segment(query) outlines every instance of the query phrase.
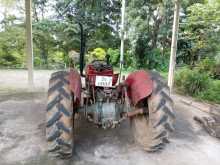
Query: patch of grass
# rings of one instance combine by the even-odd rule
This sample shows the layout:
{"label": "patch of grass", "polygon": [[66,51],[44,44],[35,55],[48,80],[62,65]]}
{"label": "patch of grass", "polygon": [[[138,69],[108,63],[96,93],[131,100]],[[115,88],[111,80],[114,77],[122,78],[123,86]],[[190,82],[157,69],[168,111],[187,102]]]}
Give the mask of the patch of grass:
{"label": "patch of grass", "polygon": [[168,72],[160,72],[160,74],[163,78],[167,80],[168,78]]}
{"label": "patch of grass", "polygon": [[178,70],[177,71],[175,77],[175,85],[177,92],[183,94],[183,95],[187,95],[195,97],[195,98],[200,100],[207,101],[214,103],[220,104],[220,80],[216,80],[211,78],[206,72],[204,73],[199,72],[199,70],[195,69],[190,69],[186,67],[183,68]]}
{"label": "patch of grass", "polygon": [[215,103],[220,104],[220,80],[213,80],[210,84],[207,90],[205,90],[199,93],[196,97],[202,100],[205,100],[210,101]]}
{"label": "patch of grass", "polygon": [[211,81],[210,77],[205,73],[201,73],[197,71],[199,70],[192,70],[188,68],[183,68],[176,73],[175,78],[175,84],[178,90],[179,90],[185,93],[186,94],[193,96],[196,96],[201,92],[208,89],[209,86]]}

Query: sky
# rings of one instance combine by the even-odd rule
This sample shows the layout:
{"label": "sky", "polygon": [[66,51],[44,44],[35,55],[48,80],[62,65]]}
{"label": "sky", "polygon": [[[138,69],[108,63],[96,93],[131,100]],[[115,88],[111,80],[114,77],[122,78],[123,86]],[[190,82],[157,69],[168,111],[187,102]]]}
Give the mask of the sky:
{"label": "sky", "polygon": [[[24,0],[16,0],[14,4],[11,6],[7,6],[9,7],[4,6],[1,2],[1,0],[0,1],[0,22],[4,19],[4,15],[5,11],[7,11],[6,13],[9,15],[14,15],[19,18],[23,18],[25,17],[25,13],[24,11],[25,7],[25,3]],[[53,16],[53,10],[51,9],[52,3],[53,5],[54,0],[50,0],[49,3],[49,4],[46,10],[48,11],[45,13],[45,17],[47,17],[47,18],[51,16],[52,14]]]}
{"label": "sky", "polygon": [[21,12],[21,10],[18,10],[19,8],[24,9],[24,0],[18,0],[20,1],[16,1],[16,3],[9,7],[8,5],[8,7],[4,6],[1,2],[0,5],[0,22],[4,19],[4,15],[5,11],[8,15],[16,15],[18,17],[24,18],[24,12]]}

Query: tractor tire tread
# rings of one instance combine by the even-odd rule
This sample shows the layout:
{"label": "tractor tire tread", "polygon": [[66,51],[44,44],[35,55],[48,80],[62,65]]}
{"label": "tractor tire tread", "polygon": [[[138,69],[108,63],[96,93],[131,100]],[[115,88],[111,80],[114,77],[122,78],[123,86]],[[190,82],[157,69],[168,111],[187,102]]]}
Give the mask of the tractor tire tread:
{"label": "tractor tire tread", "polygon": [[166,83],[163,79],[158,73],[154,72],[150,72],[151,78],[153,82],[153,90],[151,95],[147,98],[148,102],[148,116],[147,114],[145,118],[138,116],[140,117],[134,117],[131,121],[132,126],[134,131],[134,136],[137,142],[147,151],[151,152],[155,152],[164,148],[165,144],[169,143],[169,141],[170,133],[174,131],[173,124],[175,117],[174,113],[173,112],[173,101],[171,97],[169,92],[169,88],[166,84]]}
{"label": "tractor tire tread", "polygon": [[48,98],[48,102],[46,111],[47,113],[46,134],[49,154],[62,158],[68,158],[72,156],[73,140],[73,119],[74,121],[73,112],[73,98],[71,90],[70,90],[68,78],[69,73],[66,71],[60,71],[52,74],[50,79],[49,81]]}

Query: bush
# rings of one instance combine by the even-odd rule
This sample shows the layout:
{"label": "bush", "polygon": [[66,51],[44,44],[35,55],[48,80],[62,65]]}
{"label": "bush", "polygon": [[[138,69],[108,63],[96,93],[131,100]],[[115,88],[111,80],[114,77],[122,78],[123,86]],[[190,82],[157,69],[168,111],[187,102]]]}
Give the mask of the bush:
{"label": "bush", "polygon": [[[132,69],[136,68],[136,61],[135,56],[130,52],[128,51],[124,53],[124,68],[127,70],[134,70]],[[118,67],[120,66],[120,53],[119,49],[114,49],[110,48],[107,50],[107,54],[111,55],[110,56],[110,61],[113,66]]]}
{"label": "bush", "polygon": [[59,51],[54,51],[56,52],[51,52],[48,58],[48,60],[49,68],[56,69],[60,69],[65,68],[66,64],[65,57],[64,53]]}
{"label": "bush", "polygon": [[162,53],[160,49],[156,48],[157,49],[154,49],[150,51],[145,52],[145,53],[141,58],[140,56],[137,62],[137,66],[140,68],[146,68],[150,70],[154,69],[158,71],[162,71],[164,72],[168,71],[169,59],[169,55],[166,51],[164,55],[162,55]]}
{"label": "bush", "polygon": [[110,48],[107,50],[107,54],[111,55],[110,56],[110,63],[114,66],[119,66],[120,57],[120,53],[119,49],[114,49]]}
{"label": "bush", "polygon": [[90,62],[94,60],[105,60],[106,52],[103,48],[96,48],[91,52],[89,52],[88,57],[88,61]]}
{"label": "bush", "polygon": [[214,78],[220,80],[220,53],[219,51],[215,58],[216,64],[214,70]]}
{"label": "bush", "polygon": [[135,69],[136,69],[137,64],[136,63],[136,58],[135,57],[131,52],[127,51],[126,53],[125,51],[124,58],[124,68],[126,68],[126,70],[131,70],[131,71]]}
{"label": "bush", "polygon": [[220,63],[218,63],[214,66],[213,73],[213,78],[216,79],[220,80]]}
{"label": "bush", "polygon": [[23,28],[21,27],[16,26],[13,26],[9,27],[4,30],[4,27],[0,32],[0,67],[7,68],[21,68],[25,67],[25,56],[24,52],[25,40],[25,32]]}
{"label": "bush", "polygon": [[216,81],[212,81],[210,84],[209,88],[207,90],[203,91],[202,92],[198,94],[198,98],[205,100],[211,101],[216,103],[220,104],[220,80],[214,80]]}
{"label": "bush", "polygon": [[207,89],[209,85],[210,81],[210,80],[209,76],[205,73],[201,73],[197,70],[191,70],[187,68],[184,68],[177,72],[177,73],[175,77],[175,84],[179,90],[185,93],[186,94],[190,94],[188,95],[195,96],[199,94],[199,92],[200,92]]}
{"label": "bush", "polygon": [[209,58],[206,58],[202,60],[198,63],[197,67],[199,71],[203,72],[207,72],[208,74],[212,74],[211,73],[215,64],[215,61],[214,60]]}
{"label": "bush", "polygon": [[218,79],[220,79],[220,63],[218,63],[218,60],[210,59],[211,58],[206,58],[202,60],[201,60],[198,64],[196,68],[200,71],[198,72],[204,72],[206,73],[213,78]]}

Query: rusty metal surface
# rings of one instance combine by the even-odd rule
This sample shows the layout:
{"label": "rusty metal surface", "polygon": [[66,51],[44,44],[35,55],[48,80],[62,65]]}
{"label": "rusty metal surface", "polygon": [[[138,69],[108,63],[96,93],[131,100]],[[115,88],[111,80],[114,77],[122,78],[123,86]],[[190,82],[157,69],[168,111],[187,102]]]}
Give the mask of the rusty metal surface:
{"label": "rusty metal surface", "polygon": [[153,83],[151,79],[151,77],[149,73],[143,70],[139,70],[132,73],[126,78],[125,83],[128,87],[128,96],[131,100],[132,104],[135,105],[142,99],[148,96],[152,93]]}
{"label": "rusty metal surface", "polygon": [[79,105],[81,100],[81,87],[82,89],[81,77],[78,71],[74,69],[70,69],[69,76],[70,88],[71,90],[74,94],[74,99],[76,100],[74,100],[77,105]]}
{"label": "rusty metal surface", "polygon": [[129,118],[134,116],[144,114],[144,111],[141,107],[140,109],[136,109],[132,111],[126,113],[125,116]]}

